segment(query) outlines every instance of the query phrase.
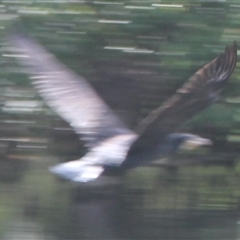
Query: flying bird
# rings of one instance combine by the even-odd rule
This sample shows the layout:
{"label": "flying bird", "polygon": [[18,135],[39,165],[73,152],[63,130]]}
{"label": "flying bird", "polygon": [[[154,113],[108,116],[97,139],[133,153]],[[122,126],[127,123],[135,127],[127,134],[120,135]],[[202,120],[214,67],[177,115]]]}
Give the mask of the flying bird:
{"label": "flying bird", "polygon": [[183,147],[207,145],[211,143],[211,141],[196,135],[185,133],[179,133],[179,128],[200,111],[217,101],[224,86],[231,75],[236,65],[237,59],[237,45],[234,41],[231,46],[226,48],[224,52],[200,69],[193,75],[189,79],[176,93],[161,106],[153,111],[133,130],[129,129],[113,112],[84,78],[77,75],[68,69],[43,47],[27,35],[16,33],[11,35],[10,42],[14,48],[24,54],[23,58],[19,56],[20,63],[28,68],[28,73],[33,84],[41,96],[52,109],[69,124],[84,142],[89,151],[80,159],[58,164],[49,170],[63,178],[76,182],[87,182],[96,179],[107,169],[112,167],[126,170],[149,163],[151,161],[171,155],[179,149]]}

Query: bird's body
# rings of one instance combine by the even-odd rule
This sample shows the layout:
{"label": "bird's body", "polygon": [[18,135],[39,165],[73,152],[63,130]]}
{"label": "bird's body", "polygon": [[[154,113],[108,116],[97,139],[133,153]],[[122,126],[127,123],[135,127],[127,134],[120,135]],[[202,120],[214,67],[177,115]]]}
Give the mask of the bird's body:
{"label": "bird's body", "polygon": [[231,46],[226,48],[225,52],[195,73],[176,93],[173,97],[166,101],[163,105],[152,112],[141,122],[134,131],[126,127],[99,96],[85,79],[77,76],[57,60],[54,56],[50,54],[40,45],[25,35],[19,34],[12,34],[11,39],[12,45],[19,49],[25,55],[24,58],[20,58],[20,62],[27,66],[33,83],[39,93],[51,108],[70,124],[73,129],[86,144],[88,148],[88,152],[80,159],[56,165],[49,170],[67,179],[77,182],[85,182],[95,179],[103,173],[106,168],[117,167],[124,170],[142,165],[159,158],[168,156],[173,153],[187,142],[190,142],[195,145],[202,145],[209,144],[210,141],[195,135],[178,133],[178,129],[194,115],[201,110],[207,107],[219,98],[220,93],[235,67],[237,59],[237,47],[235,41]]}

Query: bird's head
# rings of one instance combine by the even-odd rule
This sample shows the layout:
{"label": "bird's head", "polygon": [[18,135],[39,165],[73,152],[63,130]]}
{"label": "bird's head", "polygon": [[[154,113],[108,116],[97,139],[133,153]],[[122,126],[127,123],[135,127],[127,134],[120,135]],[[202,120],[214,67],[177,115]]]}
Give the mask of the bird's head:
{"label": "bird's head", "polygon": [[171,146],[172,146],[174,151],[181,150],[192,150],[202,146],[207,146],[212,145],[212,141],[208,139],[200,137],[200,136],[192,134],[179,133],[175,133],[173,134],[169,134],[168,138],[168,142],[170,142]]}

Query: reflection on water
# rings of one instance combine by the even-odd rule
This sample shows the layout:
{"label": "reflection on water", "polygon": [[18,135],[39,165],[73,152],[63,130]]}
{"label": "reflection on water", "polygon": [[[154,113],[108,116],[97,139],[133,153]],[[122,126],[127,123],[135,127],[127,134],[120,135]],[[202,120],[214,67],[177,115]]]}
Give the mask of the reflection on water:
{"label": "reflection on water", "polygon": [[[122,184],[97,186],[89,185],[74,186],[51,175],[47,172],[47,167],[57,161],[53,157],[46,155],[37,158],[28,161],[28,165],[24,162],[22,176],[15,181],[1,181],[0,187],[1,191],[0,202],[0,229],[1,239],[7,240],[20,239],[61,239],[65,240],[70,239],[237,239],[239,232],[239,217],[234,202],[226,203],[225,209],[217,209],[211,208],[210,203],[201,209],[200,205],[205,195],[203,191],[200,196],[191,199],[192,203],[188,199],[188,191],[192,191],[192,198],[194,191],[186,181],[194,177],[189,175],[187,180],[178,176],[172,177],[173,173],[163,172],[157,177],[161,179],[161,184],[157,187],[149,186],[141,172],[135,173],[142,179],[135,184],[130,184],[131,175],[126,176]],[[176,177],[178,182],[183,181],[180,185],[176,183]],[[166,195],[163,201],[162,195]],[[175,200],[175,204],[169,203]],[[202,187],[201,191],[206,190]]]}

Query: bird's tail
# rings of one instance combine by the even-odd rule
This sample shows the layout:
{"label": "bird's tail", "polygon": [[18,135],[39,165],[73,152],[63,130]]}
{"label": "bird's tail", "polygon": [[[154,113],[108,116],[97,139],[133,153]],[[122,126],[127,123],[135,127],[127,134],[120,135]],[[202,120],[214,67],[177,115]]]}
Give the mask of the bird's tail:
{"label": "bird's tail", "polygon": [[104,169],[104,167],[99,165],[90,164],[89,162],[85,162],[80,160],[74,160],[76,161],[72,161],[55,165],[55,166],[49,168],[50,172],[54,173],[62,178],[75,182],[86,182],[91,181],[97,178],[103,173]]}

